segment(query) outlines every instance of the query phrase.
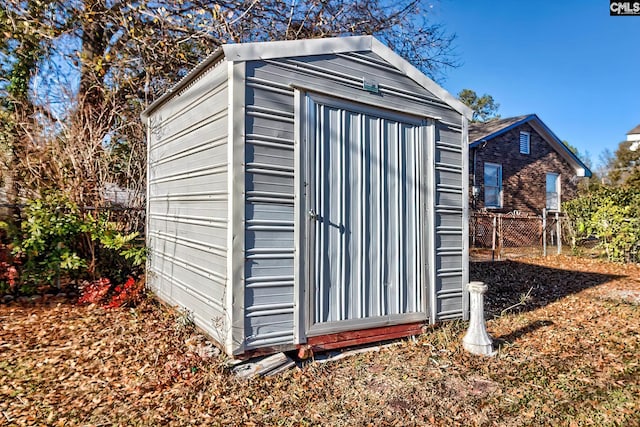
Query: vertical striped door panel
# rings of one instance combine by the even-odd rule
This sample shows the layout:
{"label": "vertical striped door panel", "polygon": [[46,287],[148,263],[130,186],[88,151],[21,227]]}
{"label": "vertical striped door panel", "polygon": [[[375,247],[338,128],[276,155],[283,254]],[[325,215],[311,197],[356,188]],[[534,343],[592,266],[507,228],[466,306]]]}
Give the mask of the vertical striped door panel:
{"label": "vertical striped door panel", "polygon": [[421,223],[427,220],[421,212],[419,146],[423,138],[423,129],[420,123],[392,118],[316,103],[314,107],[314,140],[311,169],[313,184],[311,205],[315,215],[312,283],[314,295],[314,324],[357,319],[375,318],[424,311],[421,274],[422,252]]}

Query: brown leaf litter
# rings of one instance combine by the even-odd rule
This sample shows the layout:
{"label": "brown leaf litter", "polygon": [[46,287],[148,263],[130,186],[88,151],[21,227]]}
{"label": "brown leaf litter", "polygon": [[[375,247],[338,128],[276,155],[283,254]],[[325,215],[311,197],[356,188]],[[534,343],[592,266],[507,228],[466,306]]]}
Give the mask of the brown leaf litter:
{"label": "brown leaf litter", "polygon": [[[225,366],[225,359],[195,329],[180,322],[180,315],[150,300],[135,309],[113,309],[79,306],[67,299],[0,305],[0,425],[280,425],[295,426],[318,425],[344,426],[425,425],[640,425],[640,312],[636,297],[640,292],[640,267],[567,257],[552,257],[472,264],[471,279],[485,281],[489,286],[487,297],[487,326],[499,349],[496,358],[471,356],[460,348],[466,324],[460,321],[442,323],[414,340],[401,340],[376,352],[358,354],[328,363],[310,363],[271,378],[239,379]],[[530,299],[518,304],[530,289]]]}

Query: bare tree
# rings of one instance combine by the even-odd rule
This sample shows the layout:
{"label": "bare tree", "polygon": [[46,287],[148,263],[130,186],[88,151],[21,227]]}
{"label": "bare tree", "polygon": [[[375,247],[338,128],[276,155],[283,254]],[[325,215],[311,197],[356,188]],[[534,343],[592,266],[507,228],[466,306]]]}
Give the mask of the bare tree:
{"label": "bare tree", "polygon": [[[138,193],[140,202],[144,193],[145,161],[144,133],[138,117],[143,108],[165,91],[200,61],[223,43],[373,34],[433,78],[439,78],[448,67],[457,66],[451,49],[453,36],[446,33],[441,25],[430,21],[432,4],[422,0],[360,0],[352,2],[337,0],[288,1],[256,0],[207,1],[203,0],[3,0],[0,10],[0,29],[8,36],[0,45],[2,73],[0,82],[1,114],[12,119],[13,126],[1,129],[0,143],[9,148],[11,164],[3,169],[3,176],[16,178],[23,196],[33,197],[48,188],[56,188],[71,194],[76,202],[98,204],[104,200],[104,188],[108,183]],[[10,90],[16,80],[23,85],[20,99]],[[25,50],[31,53],[19,60]]]}

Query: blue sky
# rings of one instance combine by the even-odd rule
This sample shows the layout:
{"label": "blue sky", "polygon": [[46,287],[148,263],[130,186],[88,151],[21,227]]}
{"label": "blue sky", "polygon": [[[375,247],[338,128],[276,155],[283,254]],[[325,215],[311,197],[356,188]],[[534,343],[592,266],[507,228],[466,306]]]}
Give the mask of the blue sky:
{"label": "blue sky", "polygon": [[608,149],[614,152],[628,131],[640,123],[640,16],[609,17],[609,2],[605,0],[549,0],[527,1],[515,0],[503,1],[441,0],[434,8],[434,20],[442,23],[447,30],[458,35],[455,42],[457,57],[462,64],[459,68],[448,71],[442,85],[454,95],[464,88],[474,89],[478,94],[489,93],[500,105],[499,113],[504,117],[535,113],[562,139],[577,147],[581,153],[587,153],[596,167],[601,151]]}

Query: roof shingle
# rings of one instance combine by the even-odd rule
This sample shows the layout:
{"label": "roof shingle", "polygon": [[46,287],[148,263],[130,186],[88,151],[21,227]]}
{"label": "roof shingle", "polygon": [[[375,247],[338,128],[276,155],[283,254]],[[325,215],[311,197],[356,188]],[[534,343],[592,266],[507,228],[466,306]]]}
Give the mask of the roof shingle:
{"label": "roof shingle", "polygon": [[640,134],[640,124],[628,132],[627,131],[627,135],[636,134]]}
{"label": "roof shingle", "polygon": [[468,134],[469,142],[473,143],[497,132],[529,117],[531,115],[523,115],[521,116],[512,117],[501,119],[494,119],[484,122],[470,123],[468,130]]}
{"label": "roof shingle", "polygon": [[468,128],[468,137],[470,148],[482,147],[483,143],[525,123],[529,123],[537,133],[541,135],[551,146],[555,150],[571,164],[581,176],[591,176],[591,171],[539,118],[536,114],[528,114],[519,116],[501,119],[495,119],[482,123],[471,123]]}

